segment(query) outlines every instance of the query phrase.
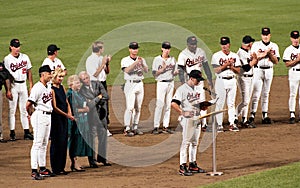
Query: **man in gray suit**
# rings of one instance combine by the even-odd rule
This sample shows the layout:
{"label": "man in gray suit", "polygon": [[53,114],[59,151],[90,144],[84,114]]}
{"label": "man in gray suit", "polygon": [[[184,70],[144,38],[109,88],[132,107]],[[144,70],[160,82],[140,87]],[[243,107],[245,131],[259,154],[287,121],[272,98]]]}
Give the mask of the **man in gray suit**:
{"label": "man in gray suit", "polygon": [[[85,97],[87,101],[87,105],[90,109],[88,113],[88,121],[91,128],[91,136],[98,139],[98,149],[97,162],[102,163],[106,166],[111,166],[111,164],[106,161],[107,137],[107,122],[106,118],[107,114],[107,106],[106,104],[109,97],[103,85],[98,81],[90,81],[90,76],[85,71],[81,71],[79,75],[80,80],[83,84],[79,92]],[[99,167],[95,164],[95,160],[93,157],[89,157],[90,167],[95,168]],[[95,142],[93,142],[92,146],[95,152]]]}

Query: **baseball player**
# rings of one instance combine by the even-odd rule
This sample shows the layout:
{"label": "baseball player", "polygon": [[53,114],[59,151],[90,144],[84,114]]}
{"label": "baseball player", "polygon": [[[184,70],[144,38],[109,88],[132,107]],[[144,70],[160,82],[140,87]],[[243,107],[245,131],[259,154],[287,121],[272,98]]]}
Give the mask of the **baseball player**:
{"label": "baseball player", "polygon": [[262,28],[261,36],[262,40],[260,41],[254,42],[250,52],[254,52],[257,54],[258,62],[257,66],[254,67],[254,75],[252,83],[253,83],[251,106],[251,114],[249,120],[250,123],[254,124],[254,120],[258,106],[258,101],[261,96],[262,119],[262,124],[271,124],[271,120],[268,116],[269,94],[273,77],[273,66],[278,64],[280,57],[278,45],[270,41],[271,37],[270,28],[264,27],[266,28]]}
{"label": "baseball player", "polygon": [[300,80],[300,63],[300,58],[299,37],[299,31],[292,31],[290,34],[291,45],[286,48],[283,54],[283,62],[284,60],[286,66],[289,67],[289,85],[290,89],[289,106],[290,116],[289,123],[294,125],[295,121],[295,116],[296,100],[297,92],[299,88]]}
{"label": "baseball player", "polygon": [[58,51],[61,49],[57,47],[58,46],[54,44],[50,44],[47,48],[47,53],[48,55],[44,60],[42,64],[42,66],[45,65],[49,65],[53,72],[56,68],[60,68],[64,70],[65,71],[65,75],[67,75],[67,70],[63,63],[62,62],[58,57],[57,59],[58,53]]}
{"label": "baseball player", "polygon": [[[192,70],[189,74],[189,80],[185,83],[178,87],[172,100],[171,105],[174,110],[180,114],[179,122],[182,127],[182,143],[180,149],[180,165],[179,174],[186,176],[191,176],[192,172],[197,173],[205,173],[206,171],[198,167],[196,160],[197,148],[201,131],[200,123],[198,117],[200,114],[200,109],[193,106],[201,101],[201,94],[196,87],[200,82],[204,80],[199,70]],[[187,165],[187,158],[189,154],[189,168]],[[202,110],[206,110],[207,106],[206,108],[202,108]]]}
{"label": "baseball player", "polygon": [[250,100],[253,75],[253,66],[257,64],[257,58],[256,53],[250,53],[250,50],[252,45],[255,40],[251,36],[247,35],[245,36],[244,36],[242,40],[242,44],[237,53],[239,57],[241,62],[241,66],[240,73],[238,76],[237,81],[241,94],[241,101],[237,106],[236,111],[237,117],[241,116],[242,118],[241,123],[242,127],[247,128],[255,128],[255,125],[249,124],[248,120],[247,122],[248,107]]}
{"label": "baseball player", "polygon": [[[152,73],[155,78],[157,82],[156,94],[157,98],[155,111],[154,116],[154,128],[152,132],[154,134],[159,134],[159,129],[162,113],[163,115],[163,128],[162,132],[171,134],[175,133],[169,127],[171,107],[171,102],[174,89],[174,76],[178,74],[178,71],[176,67],[176,62],[175,58],[169,55],[171,47],[170,42],[163,42],[161,48],[162,54],[155,57],[153,61],[152,68]],[[164,114],[162,112],[164,108]]]}
{"label": "baseball player", "polygon": [[[108,92],[107,87],[107,81],[106,83],[107,74],[109,74],[110,70],[109,64],[111,60],[111,56],[107,55],[103,56],[104,50],[104,43],[100,41],[97,41],[92,43],[92,54],[87,58],[86,63],[86,71],[89,75],[91,81],[100,81],[106,90],[106,92]],[[109,115],[109,110],[108,110],[107,115],[107,124],[110,124]],[[108,128],[107,130],[107,136],[112,136],[112,132],[111,134]],[[107,110],[109,106],[107,102],[107,104]]]}
{"label": "baseball player", "polygon": [[[238,55],[230,51],[230,41],[229,37],[221,37],[220,40],[221,50],[213,54],[211,62],[215,72],[216,73],[215,90],[216,93],[219,98],[216,103],[216,111],[223,109],[226,98],[227,98],[228,115],[229,127],[229,131],[239,132],[239,130],[236,124],[235,102],[237,86],[236,75],[240,73],[240,69],[241,63]],[[223,114],[221,113],[216,115],[216,121],[218,126],[217,129],[219,133],[224,131],[222,123],[223,123]]]}
{"label": "baseball player", "polygon": [[[126,108],[124,116],[124,125],[125,127],[124,132],[125,136],[143,135],[143,132],[138,129],[139,118],[140,118],[142,102],[143,102],[144,93],[143,78],[144,80],[143,72],[148,73],[148,67],[144,58],[138,56],[138,50],[139,46],[137,42],[130,42],[129,46],[129,50],[130,56],[124,57],[121,61],[121,67],[124,73],[124,77],[125,83],[124,90],[126,102]],[[132,131],[130,127],[131,122],[131,118],[133,120]]]}
{"label": "baseball player", "polygon": [[[32,172],[31,177],[35,180],[42,180],[44,176],[54,176],[49,169],[46,169],[46,154],[49,137],[50,133],[51,125],[52,101],[52,97],[51,86],[49,82],[52,78],[50,66],[46,65],[39,68],[40,81],[35,84],[32,89],[30,95],[26,104],[26,109],[28,113],[28,118],[31,122],[33,129],[34,137],[33,144],[31,150],[31,166]],[[35,110],[32,114],[32,104]],[[40,169],[38,173],[38,166]]]}
{"label": "baseball player", "polygon": [[0,63],[0,92],[1,90],[0,97],[0,143],[5,143],[8,141],[4,140],[3,135],[2,117],[2,107],[3,103],[2,92],[2,85],[4,85],[6,92],[6,97],[10,100],[12,100],[11,85],[9,72],[8,72],[3,63]]}
{"label": "baseball player", "polygon": [[[179,76],[181,83],[185,83],[187,79],[187,75],[193,70],[197,70],[202,71],[202,67],[208,79],[208,84],[212,87],[213,87],[212,76],[208,63],[208,59],[207,59],[205,51],[202,49],[197,47],[197,39],[195,36],[191,36],[187,38],[187,47],[179,54],[178,59]],[[204,86],[204,82],[199,82],[201,83],[195,87],[200,91],[201,95],[201,101],[205,101],[205,92],[203,88]],[[206,118],[202,118],[202,124],[203,132],[207,127],[207,125]],[[201,115],[205,115],[207,111],[203,111],[202,110]]]}
{"label": "baseball player", "polygon": [[15,116],[17,105],[19,105],[20,117],[21,123],[24,130],[24,139],[28,140],[32,140],[33,138],[32,134],[29,131],[29,123],[27,117],[26,106],[26,102],[28,98],[28,92],[26,82],[27,78],[29,81],[29,93],[33,85],[32,74],[31,69],[32,67],[30,59],[27,55],[20,52],[21,46],[19,39],[12,39],[10,42],[10,48],[9,46],[10,53],[4,59],[4,64],[6,68],[12,76],[14,80],[12,84],[11,90],[13,98],[14,99],[9,101],[9,117],[10,137],[10,141],[16,141],[15,130]]}

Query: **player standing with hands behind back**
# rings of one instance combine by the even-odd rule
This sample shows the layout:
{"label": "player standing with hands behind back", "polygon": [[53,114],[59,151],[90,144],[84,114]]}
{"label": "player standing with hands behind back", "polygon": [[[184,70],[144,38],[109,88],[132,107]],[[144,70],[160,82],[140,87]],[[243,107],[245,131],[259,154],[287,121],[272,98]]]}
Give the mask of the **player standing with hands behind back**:
{"label": "player standing with hands behind back", "polygon": [[[124,132],[125,136],[143,135],[143,132],[138,129],[138,125],[140,117],[141,112],[141,108],[144,96],[144,89],[143,80],[144,79],[143,72],[148,73],[148,67],[144,58],[138,56],[138,51],[139,46],[137,42],[130,42],[129,46],[129,50],[130,56],[124,57],[121,61],[121,67],[124,73],[124,79],[126,80],[124,88],[125,97],[126,101],[126,107],[124,115]],[[131,120],[133,120],[132,131],[130,127]]]}
{"label": "player standing with hands behind back", "polygon": [[27,117],[26,106],[26,102],[28,98],[28,92],[26,82],[27,78],[29,81],[29,93],[33,85],[33,82],[31,69],[32,67],[30,59],[27,55],[20,52],[21,45],[19,39],[12,39],[10,42],[10,48],[9,46],[10,53],[4,59],[4,63],[6,68],[10,73],[13,76],[14,80],[12,84],[11,91],[13,98],[14,99],[9,101],[9,117],[10,137],[10,141],[16,141],[15,130],[15,115],[17,106],[19,101],[19,105],[20,117],[21,123],[24,130],[24,139],[33,140],[33,136],[29,131],[29,123]]}
{"label": "player standing with hands behind back", "polygon": [[261,98],[262,124],[271,124],[271,120],[268,116],[269,94],[273,78],[273,66],[278,64],[280,57],[278,45],[270,41],[271,37],[270,28],[264,27],[266,28],[262,28],[261,36],[262,40],[260,41],[254,42],[252,46],[251,51],[257,54],[258,62],[257,66],[254,70],[254,75],[253,82],[251,113],[249,120],[250,123],[253,123],[257,111],[259,98]]}
{"label": "player standing with hands behind back", "polygon": [[[26,104],[26,109],[28,113],[28,117],[30,120],[33,128],[34,136],[33,144],[31,150],[31,166],[32,172],[31,177],[35,180],[42,180],[44,176],[51,176],[52,174],[50,170],[46,168],[46,155],[49,138],[51,126],[52,101],[51,85],[49,83],[52,78],[50,66],[46,65],[39,68],[40,79],[33,87],[30,95]],[[35,110],[32,114],[32,104]],[[40,167],[40,171],[38,173],[38,167]]]}
{"label": "player standing with hands behind back", "polygon": [[288,47],[285,50],[283,54],[283,60],[285,63],[286,67],[289,67],[289,85],[290,89],[289,106],[290,116],[289,123],[294,125],[295,121],[295,116],[296,100],[297,92],[299,88],[300,80],[300,58],[299,37],[299,31],[292,31],[290,35],[290,39],[292,44]]}

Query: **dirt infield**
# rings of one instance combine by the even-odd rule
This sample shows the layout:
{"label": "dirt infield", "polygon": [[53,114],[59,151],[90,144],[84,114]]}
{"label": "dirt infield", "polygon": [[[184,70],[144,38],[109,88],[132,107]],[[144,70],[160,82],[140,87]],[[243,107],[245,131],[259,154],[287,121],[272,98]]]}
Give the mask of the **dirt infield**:
{"label": "dirt infield", "polygon": [[[191,177],[185,177],[177,175],[179,159],[179,147],[177,152],[174,156],[162,163],[145,167],[130,167],[114,164],[110,167],[101,166],[97,169],[86,168],[86,172],[71,172],[67,175],[48,178],[42,181],[33,181],[30,177],[30,156],[31,141],[25,141],[21,139],[14,142],[0,143],[0,187],[90,187],[188,187],[194,187],[249,174],[284,165],[290,163],[300,161],[300,152],[299,148],[300,138],[300,124],[298,123],[292,125],[288,124],[289,113],[288,106],[289,90],[287,76],[283,77],[275,77],[271,89],[269,115],[274,122],[271,126],[264,126],[260,124],[260,111],[257,112],[256,122],[258,127],[254,129],[242,129],[239,133],[227,132],[218,134],[217,139],[217,170],[223,172],[224,176],[212,177],[202,174],[196,174]],[[114,112],[111,112],[111,121],[110,130],[114,134],[113,138],[125,144],[143,146],[153,145],[167,139],[170,135],[151,135],[149,132],[144,135],[131,138],[124,137],[121,133],[122,126],[115,116]],[[145,96],[141,120],[147,120],[150,115],[149,103],[155,96],[155,84],[147,84],[145,87]],[[198,162],[200,166],[209,171],[212,170],[212,146],[198,154]],[[7,102],[4,102],[3,116],[4,130],[4,136],[8,140],[9,134],[7,123]],[[17,138],[22,138],[23,132],[17,117],[17,123],[16,128]],[[175,129],[177,116],[172,112],[171,124]],[[89,165],[86,158],[80,158],[80,162],[85,166]],[[66,171],[70,171],[70,160],[68,159],[66,167]],[[50,167],[48,149],[47,166]]]}

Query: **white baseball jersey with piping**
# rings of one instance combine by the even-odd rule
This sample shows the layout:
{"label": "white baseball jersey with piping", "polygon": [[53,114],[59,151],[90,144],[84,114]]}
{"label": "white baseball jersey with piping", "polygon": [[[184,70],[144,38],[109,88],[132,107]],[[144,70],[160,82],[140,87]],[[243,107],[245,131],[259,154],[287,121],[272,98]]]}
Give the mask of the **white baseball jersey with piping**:
{"label": "white baseball jersey with piping", "polygon": [[43,83],[39,81],[33,87],[29,96],[28,101],[33,102],[35,109],[31,117],[31,124],[33,128],[34,136],[33,144],[31,150],[31,169],[38,169],[38,167],[46,167],[46,159],[47,147],[49,139],[51,124],[52,101],[51,84],[43,85]]}
{"label": "white baseball jersey with piping", "polygon": [[[157,97],[156,102],[156,106],[154,116],[154,128],[159,128],[160,123],[162,115],[163,115],[163,127],[168,129],[170,120],[171,104],[172,97],[174,90],[174,75],[173,73],[175,69],[176,63],[176,61],[174,57],[170,56],[166,59],[165,59],[160,55],[159,55],[154,58],[152,66],[152,71],[158,72],[156,71],[160,70],[163,66],[163,63],[165,63],[166,68],[164,72],[158,75],[155,79],[157,81],[156,94]],[[163,108],[164,112],[162,113]]]}
{"label": "white baseball jersey with piping", "polygon": [[[300,66],[299,62],[289,67],[288,77],[290,90],[289,103],[289,110],[291,114],[291,118],[293,115],[295,119],[296,98],[299,87],[300,81]],[[283,61],[285,62],[289,61],[293,61],[299,58],[300,50],[299,45],[298,48],[293,46],[294,45],[289,45],[285,50],[283,54]]]}
{"label": "white baseball jersey with piping", "polygon": [[29,125],[27,117],[26,104],[26,102],[28,98],[28,92],[26,83],[27,77],[27,71],[33,67],[29,58],[26,54],[21,53],[20,52],[18,57],[14,57],[13,55],[9,54],[4,58],[4,63],[6,68],[14,78],[14,84],[12,84],[11,92],[13,96],[13,100],[9,102],[9,124],[10,130],[15,130],[15,115],[17,106],[19,103],[20,118],[23,129],[29,129]]}
{"label": "white baseball jersey with piping", "polygon": [[[273,64],[268,56],[265,57],[259,60],[257,66],[254,67],[254,75],[252,83],[252,92],[251,109],[251,113],[256,113],[258,106],[259,99],[261,98],[261,111],[267,113],[268,111],[269,99],[269,93],[270,91],[273,78],[273,68],[274,64]],[[255,52],[257,54],[265,51],[266,50],[271,49],[272,54],[276,56],[278,58],[280,58],[279,50],[278,45],[270,41],[268,45],[265,44],[261,41],[256,41],[258,42],[254,42],[252,48],[251,47],[251,52]]]}
{"label": "white baseball jersey with piping", "polygon": [[148,67],[144,58],[138,57],[134,60],[129,56],[125,57],[121,60],[121,65],[122,69],[128,67],[138,60],[141,59],[141,63],[138,63],[130,73],[126,73],[124,70],[124,77],[125,83],[124,90],[126,102],[126,108],[124,116],[124,126],[126,127],[126,131],[130,130],[131,118],[132,120],[133,126],[133,130],[137,129],[140,117],[141,109],[142,104],[144,96],[144,88],[143,81],[144,77],[143,75],[144,69],[143,65],[144,66]]}
{"label": "white baseball jersey with piping", "polygon": [[64,70],[66,69],[61,60],[57,58],[55,58],[53,62],[50,58],[46,57],[43,62],[41,66],[48,65],[50,66],[51,70],[55,70],[56,68],[60,68]]}
{"label": "white baseball jersey with piping", "polygon": [[172,100],[180,101],[180,106],[183,111],[194,111],[194,117],[189,118],[182,116],[181,117],[179,122],[182,127],[182,137],[183,135],[182,143],[180,149],[180,165],[183,164],[187,163],[187,156],[189,151],[189,162],[193,162],[196,161],[197,149],[200,135],[201,131],[200,121],[198,119],[199,112],[199,108],[196,108],[192,105],[200,102],[201,94],[195,87],[193,88],[186,83],[184,83],[184,84],[178,87],[174,95]]}
{"label": "white baseball jersey with piping", "polygon": [[[226,69],[219,73],[216,73],[215,90],[216,94],[219,99],[216,103],[216,107],[215,109],[216,111],[224,109],[224,105],[227,97],[228,116],[228,120],[231,126],[232,124],[233,126],[236,116],[235,107],[235,103],[237,87],[236,74],[230,69]],[[242,66],[239,57],[236,53],[230,52],[227,56],[224,52],[220,51],[213,54],[211,64],[212,62],[213,67],[222,66],[225,62],[230,60],[230,58],[233,62],[233,66],[236,67]],[[216,115],[217,126],[218,125],[222,125],[223,123],[223,113],[221,113]]]}
{"label": "white baseball jersey with piping", "polygon": [[[185,67],[186,73],[188,74],[193,70],[198,70],[202,72],[203,63],[205,62],[207,63],[208,61],[205,51],[200,48],[197,47],[195,53],[191,52],[188,48],[186,48],[181,52],[180,53],[178,57],[178,66],[182,66]],[[204,81],[200,81],[199,85],[194,87],[201,93],[201,97],[200,102],[205,101],[205,92],[203,88],[204,86]],[[202,121],[203,126],[207,124],[206,118],[203,118]],[[205,115],[206,113],[206,111],[201,111],[201,115]],[[188,80],[188,79],[186,76],[184,81],[183,79],[181,82],[184,82]],[[212,79],[207,75],[207,77],[210,81]]]}
{"label": "white baseball jersey with piping", "polygon": [[[245,71],[242,67],[240,70],[240,74],[238,76],[237,81],[241,94],[241,102],[237,105],[236,109],[236,113],[237,117],[242,116],[243,117],[245,122],[247,120],[249,103],[250,102],[251,92],[252,83],[253,75],[253,67],[251,67],[249,71]],[[239,48],[237,55],[239,56],[241,63],[241,67],[249,65],[250,66],[249,64],[252,58],[251,57],[250,49],[249,52],[242,48]]]}

